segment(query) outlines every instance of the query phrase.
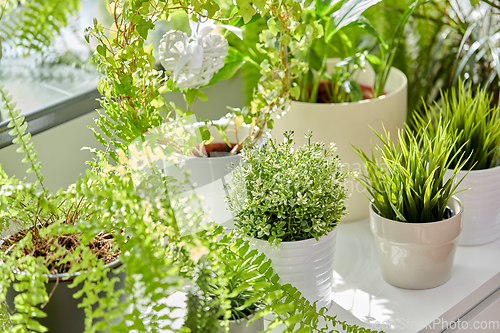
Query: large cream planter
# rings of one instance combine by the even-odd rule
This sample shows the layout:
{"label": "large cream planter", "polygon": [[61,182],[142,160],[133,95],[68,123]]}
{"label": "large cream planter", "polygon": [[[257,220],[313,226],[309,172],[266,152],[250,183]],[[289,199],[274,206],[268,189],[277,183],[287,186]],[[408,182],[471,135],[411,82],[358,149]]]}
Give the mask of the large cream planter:
{"label": "large cream planter", "polygon": [[459,199],[454,197],[447,203],[454,213],[452,217],[442,221],[425,223],[414,223],[398,222],[384,218],[375,212],[372,205],[370,205],[370,226],[374,236],[381,269],[384,280],[394,286],[407,289],[428,289],[442,285],[450,279],[456,248],[461,230],[461,221],[463,209]]}
{"label": "large cream planter", "polygon": [[[492,242],[500,238],[500,165],[494,168],[478,170],[471,170],[458,187],[458,190],[466,190],[455,195],[462,201],[464,207],[462,233],[459,239],[459,245],[470,246],[480,245]],[[458,172],[456,179],[461,179],[468,173],[464,169]],[[446,175],[448,179],[452,172],[448,170]]]}
{"label": "large cream planter", "polygon": [[329,307],[331,302],[331,293],[333,277],[333,267],[336,239],[337,227],[332,231],[318,240],[312,239],[290,242],[281,242],[278,246],[270,245],[268,241],[260,240],[254,238],[248,239],[251,246],[263,253],[272,260],[273,271],[279,275],[281,284],[290,284],[298,289],[307,300],[311,302],[318,301],[317,305],[317,309],[324,307]]}
{"label": "large cream planter", "polygon": [[[310,130],[313,132],[312,140],[327,143],[334,142],[337,147],[337,153],[343,163],[353,170],[360,172],[362,168],[362,160],[353,152],[351,144],[369,154],[371,150],[371,141],[375,144],[379,141],[371,128],[383,134],[383,127],[392,134],[393,139],[397,138],[396,129],[403,128],[406,120],[407,106],[407,77],[399,70],[392,67],[385,89],[386,95],[373,99],[350,103],[329,104],[293,102],[289,111],[279,118],[275,115],[272,136],[282,140],[284,131],[294,130],[297,146],[305,143],[304,133]],[[350,197],[346,202],[348,213],[342,221],[351,221],[367,218],[369,214],[368,201],[359,182],[352,180],[347,183]],[[372,85],[374,80],[374,74],[372,69],[368,68],[359,74],[358,82],[367,85]]]}
{"label": "large cream planter", "polygon": [[[184,195],[195,193],[200,199],[201,207],[206,214],[205,220],[209,222],[215,222],[228,228],[234,228],[234,215],[229,209],[225,200],[226,192],[224,188],[227,178],[231,171],[232,166],[238,165],[241,160],[240,154],[215,157],[198,157],[176,154],[177,159],[176,166],[171,162],[167,162],[163,167],[166,175],[171,176],[180,181],[181,184],[189,183],[189,186],[184,185]],[[224,142],[216,128],[212,126],[209,129],[211,134],[214,138],[214,143],[219,143]],[[231,143],[236,143],[236,137],[233,131],[227,131],[226,135]],[[248,127],[239,128],[239,139],[249,133]],[[200,123],[196,123],[192,126],[196,128],[204,124]],[[220,120],[213,123],[222,124]],[[188,173],[187,178],[185,173]]]}

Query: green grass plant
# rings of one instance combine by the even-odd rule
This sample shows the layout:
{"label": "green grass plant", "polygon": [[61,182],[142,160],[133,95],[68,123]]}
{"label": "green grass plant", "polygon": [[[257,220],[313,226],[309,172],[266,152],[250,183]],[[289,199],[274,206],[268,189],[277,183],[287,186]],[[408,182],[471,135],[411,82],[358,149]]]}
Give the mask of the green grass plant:
{"label": "green grass plant", "polygon": [[[470,157],[463,167],[464,170],[478,170],[497,167],[500,156],[500,107],[491,103],[493,95],[485,90],[480,88],[473,94],[470,84],[466,85],[463,81],[459,83],[458,89],[453,88],[446,92],[441,92],[441,105],[435,104],[426,108],[424,116],[415,115],[415,123],[422,128],[426,128],[429,136],[435,136],[440,126],[447,124],[449,133],[457,138],[457,142],[452,148],[452,156],[459,156],[463,154]],[[450,168],[454,167],[460,162],[456,159],[451,159]]]}
{"label": "green grass plant", "polygon": [[[449,199],[456,193],[457,187],[463,178],[455,182],[457,174],[467,161],[463,153],[454,152],[453,148],[457,145],[458,139],[449,134],[446,126],[441,126],[436,128],[435,136],[426,135],[425,129],[418,133],[413,133],[408,127],[404,130],[398,130],[398,144],[391,141],[390,133],[384,130],[384,135],[375,132],[381,141],[382,145],[372,148],[371,157],[367,156],[362,150],[354,148],[355,152],[360,156],[366,167],[366,172],[359,179],[373,199],[373,206],[375,211],[384,218],[403,222],[418,223],[433,222],[443,220]],[[444,175],[450,167],[453,173],[449,179]],[[457,161],[456,166],[451,168],[451,162],[455,157]]]}

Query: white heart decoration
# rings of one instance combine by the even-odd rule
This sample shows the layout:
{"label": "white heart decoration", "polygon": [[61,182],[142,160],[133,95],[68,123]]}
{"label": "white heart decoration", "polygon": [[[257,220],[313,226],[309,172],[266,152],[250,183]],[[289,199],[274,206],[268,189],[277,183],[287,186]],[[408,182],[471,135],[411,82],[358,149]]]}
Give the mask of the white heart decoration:
{"label": "white heart decoration", "polygon": [[198,88],[209,83],[214,74],[218,72],[224,65],[224,60],[228,53],[228,42],[222,35],[209,33],[217,26],[210,22],[202,23],[194,22],[191,24],[192,30],[192,35],[188,38],[187,34],[181,31],[169,31],[161,38],[159,49],[159,58],[161,63],[166,70],[173,72],[174,80],[177,86],[181,90],[188,88]]}

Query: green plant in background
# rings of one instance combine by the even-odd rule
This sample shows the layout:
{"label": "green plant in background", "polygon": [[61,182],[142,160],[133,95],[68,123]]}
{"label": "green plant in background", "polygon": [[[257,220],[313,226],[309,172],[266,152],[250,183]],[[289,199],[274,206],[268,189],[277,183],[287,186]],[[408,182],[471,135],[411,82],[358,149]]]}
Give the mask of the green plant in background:
{"label": "green plant in background", "polygon": [[[467,161],[460,149],[454,153],[454,148],[458,141],[448,130],[448,125],[444,123],[437,127],[432,137],[425,134],[425,129],[415,135],[408,127],[404,130],[398,131],[398,144],[391,142],[390,133],[380,134],[375,132],[381,141],[382,145],[376,147],[369,158],[361,149],[353,148],[363,161],[367,172],[359,179],[372,197],[375,211],[383,217],[392,220],[413,223],[420,223],[440,221],[444,218],[448,202],[455,193],[461,180],[454,184],[456,175],[463,167]],[[450,167],[452,172],[448,180],[445,174]],[[455,167],[451,168],[451,164],[456,158]]]}
{"label": "green plant in background", "polygon": [[[344,51],[350,61],[343,60],[342,64],[337,64],[336,71],[340,70],[344,67],[352,74],[354,70],[364,67],[363,61],[364,57],[363,52],[353,49],[353,45],[348,36],[342,29],[350,24],[356,25],[363,11],[381,0],[375,0],[373,1],[338,1],[330,2],[316,1],[311,3],[305,11],[304,19],[307,29],[314,28],[317,32],[317,37],[310,42],[306,51],[303,55],[295,55],[298,57],[303,56],[309,66],[308,71],[300,75],[297,81],[301,91],[299,100],[313,102],[317,101],[319,85],[322,80],[332,81],[332,85],[331,89],[337,89],[348,93],[356,91],[359,93],[351,95],[362,98],[361,89],[354,80],[350,80],[352,75],[347,74],[334,75],[331,79],[327,72],[327,60],[333,56],[337,56]],[[338,33],[342,42],[337,45],[333,41]]]}
{"label": "green plant in background", "polygon": [[[500,9],[500,5],[494,1],[459,1],[431,0],[426,2],[412,15],[405,31],[405,37],[402,41],[401,52],[396,56],[394,66],[402,70],[408,77],[409,110],[419,109],[423,112],[422,106],[441,99],[440,90],[446,91],[453,87],[458,88],[460,78],[472,83],[472,91],[477,91],[478,85],[494,93],[493,102],[498,101],[499,75],[498,63],[499,56],[498,43],[500,24],[497,18]],[[386,37],[390,34],[397,20],[397,16],[407,8],[409,1],[386,0],[385,6],[376,6],[366,14],[377,28],[384,27],[382,35]],[[413,120],[410,114],[409,121]]]}
{"label": "green plant in background", "polygon": [[[441,103],[426,107],[425,105],[426,116],[415,115],[415,123],[427,130],[429,136],[434,136],[438,131],[437,127],[448,123],[447,129],[450,134],[457,138],[457,142],[452,148],[452,156],[458,155],[470,156],[462,168],[466,170],[477,170],[497,167],[500,156],[500,109],[498,105],[492,105],[493,94],[484,89],[478,87],[476,91],[472,91],[471,83],[460,82],[457,90],[453,88],[449,91],[441,93]],[[451,161],[450,167],[454,168],[460,162],[456,159]]]}
{"label": "green plant in background", "polygon": [[227,198],[230,208],[236,215],[236,225],[246,236],[267,240],[271,243],[278,244],[282,241],[296,241],[314,238],[318,239],[332,230],[340,219],[346,212],[344,201],[347,197],[347,191],[344,185],[348,174],[335,153],[335,147],[332,143],[328,148],[324,144],[310,141],[312,134],[306,135],[307,144],[301,147],[294,147],[293,132],[286,132],[284,141],[278,144],[274,138],[261,146],[242,150],[242,162],[232,173],[232,179],[228,186],[230,192]]}
{"label": "green plant in background", "polygon": [[1,38],[4,46],[22,46],[27,52],[31,50],[42,53],[46,51],[62,28],[67,26],[73,17],[77,15],[81,6],[81,0],[26,0],[22,1],[12,0],[2,0],[0,4],[3,9],[3,15],[0,27]]}
{"label": "green plant in background", "polygon": [[[416,9],[421,5],[423,1],[415,1],[411,3],[403,14],[398,16],[397,20],[391,28],[391,34],[384,38],[363,14],[373,6],[381,1],[343,1],[325,2],[321,1],[307,2],[302,15],[297,20],[312,37],[300,51],[291,55],[296,59],[303,61],[307,64],[308,69],[300,74],[294,81],[300,92],[294,99],[306,102],[325,102],[329,103],[350,102],[363,99],[363,92],[356,80],[356,72],[364,67],[368,61],[377,74],[374,81],[374,97],[381,96],[391,67],[404,34],[406,23]],[[242,71],[246,84],[247,91],[251,89],[259,79],[258,71],[259,67],[255,59],[262,61],[265,57],[259,54],[252,44],[259,36],[260,29],[266,26],[266,16],[262,19],[253,21],[247,26],[243,27],[244,35],[244,40],[230,39],[232,47],[242,54],[240,58],[244,63]],[[328,58],[338,58],[342,59],[335,66],[335,70],[330,73],[327,62]]]}
{"label": "green plant in background", "polygon": [[[302,65],[302,70],[294,72],[294,82],[291,87],[293,99],[306,99],[310,101],[316,101],[320,81],[326,77],[326,58],[339,55],[345,48],[349,48],[347,53],[353,57],[340,67],[346,67],[350,66],[356,69],[363,63],[364,56],[360,53],[354,56],[353,47],[347,36],[342,29],[346,26],[356,21],[364,10],[381,0],[373,1],[335,1],[330,3],[321,1],[313,2],[306,1],[302,12],[290,19],[295,21],[298,27],[297,31],[301,32],[307,39],[301,41],[302,47],[289,54],[293,62],[303,62],[306,66]],[[232,39],[231,43],[240,55],[240,61],[247,64],[243,67],[243,75],[246,79],[246,91],[253,89],[259,78],[260,63],[269,62],[272,58],[260,53],[261,47],[253,45],[255,41],[266,42],[266,47],[276,36],[276,21],[269,15],[265,15],[262,19],[254,20],[247,26],[243,27],[244,37],[242,41]],[[343,73],[336,78],[343,84],[344,90],[355,90],[358,86],[351,89],[351,83]],[[344,47],[340,51],[332,41],[336,35],[342,35],[344,42],[338,45]],[[268,34],[266,27],[274,34]],[[313,71],[318,72],[315,76]]]}

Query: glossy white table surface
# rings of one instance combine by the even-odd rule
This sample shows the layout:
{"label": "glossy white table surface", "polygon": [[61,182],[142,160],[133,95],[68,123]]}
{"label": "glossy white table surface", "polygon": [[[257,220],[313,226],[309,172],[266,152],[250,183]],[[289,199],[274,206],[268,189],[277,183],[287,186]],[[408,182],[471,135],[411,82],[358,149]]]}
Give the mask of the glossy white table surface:
{"label": "glossy white table surface", "polygon": [[362,322],[364,327],[387,332],[401,333],[405,332],[414,333],[425,329],[426,332],[440,332],[447,328],[446,324],[460,317],[500,287],[500,240],[482,246],[470,247],[458,247],[451,279],[441,287],[425,290],[406,290],[391,286],[383,280],[378,261],[374,240],[370,230],[368,220],[349,222],[339,225],[335,263],[333,298],[334,304],[329,312],[333,315],[337,312],[343,319],[353,323]]}
{"label": "glossy white table surface", "polygon": [[[463,332],[500,332],[500,328],[488,330],[463,330],[447,329],[456,319],[469,320],[478,320],[488,312],[494,316],[500,302],[493,297],[482,303],[489,295],[499,296],[500,292],[500,240],[482,246],[472,247],[458,247],[451,279],[441,287],[425,290],[406,290],[391,286],[383,280],[380,270],[373,237],[369,228],[368,220],[342,223],[338,228],[333,291],[333,301],[328,314],[337,316],[339,320],[374,330],[390,333],[406,333]],[[183,293],[176,293],[163,302],[177,307],[186,301]],[[173,326],[178,327],[182,326],[183,311],[179,308],[173,316],[179,318]],[[281,332],[284,330],[278,327],[271,332],[275,333]],[[495,320],[500,321],[500,312]],[[477,305],[487,304],[482,307]]]}

